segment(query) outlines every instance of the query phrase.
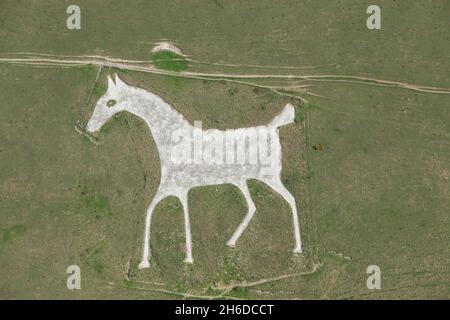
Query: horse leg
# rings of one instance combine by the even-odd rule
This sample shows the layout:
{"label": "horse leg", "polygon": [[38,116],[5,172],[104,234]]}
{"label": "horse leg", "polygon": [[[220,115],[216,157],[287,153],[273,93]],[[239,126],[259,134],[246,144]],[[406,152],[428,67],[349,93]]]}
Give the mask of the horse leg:
{"label": "horse leg", "polygon": [[190,225],[190,221],[188,207],[188,202],[187,193],[179,197],[183,207],[184,217],[185,228],[186,248],[186,257],[184,261],[186,263],[193,263],[192,250],[192,242]]}
{"label": "horse leg", "polygon": [[233,247],[235,246],[237,241],[247,227],[253,216],[256,208],[252,199],[246,182],[242,184],[237,185],[243,194],[247,202],[248,206],[248,211],[246,215],[241,223],[237,229],[227,243],[227,245]]}
{"label": "horse leg", "polygon": [[143,256],[141,261],[138,267],[140,269],[149,268],[150,264],[149,263],[149,259],[151,254],[150,249],[150,233],[151,221],[154,210],[156,206],[163,197],[161,196],[159,192],[157,192],[157,193],[151,202],[147,210],[146,217],[144,236]]}
{"label": "horse leg", "polygon": [[299,221],[296,204],[295,199],[289,191],[285,187],[279,179],[275,179],[277,180],[273,180],[263,181],[267,184],[274,190],[282,196],[290,205],[293,217],[294,232],[295,238],[295,247],[293,251],[295,253],[301,253],[302,249],[300,231]]}

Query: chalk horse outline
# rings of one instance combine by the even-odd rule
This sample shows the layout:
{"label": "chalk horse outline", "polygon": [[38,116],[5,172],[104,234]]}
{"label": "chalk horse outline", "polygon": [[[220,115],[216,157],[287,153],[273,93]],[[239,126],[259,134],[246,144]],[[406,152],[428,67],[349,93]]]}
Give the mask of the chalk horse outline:
{"label": "chalk horse outline", "polygon": [[281,145],[279,141],[278,127],[293,123],[295,111],[291,104],[287,104],[281,113],[274,118],[268,125],[262,126],[227,130],[223,131],[215,129],[202,130],[204,141],[208,141],[208,137],[216,137],[232,131],[245,140],[247,130],[267,130],[274,134],[274,150],[271,154],[271,164],[269,169],[260,164],[248,165],[213,165],[204,163],[200,159],[200,164],[192,165],[175,165],[170,151],[173,146],[173,130],[183,130],[190,133],[195,129],[184,117],[160,97],[141,88],[130,86],[115,75],[115,82],[108,76],[108,90],[98,101],[87,125],[88,132],[98,131],[115,114],[122,111],[127,111],[143,119],[148,126],[156,144],[159,155],[161,167],[161,175],[159,187],[147,210],[145,221],[143,253],[139,268],[148,268],[150,255],[150,230],[152,215],[157,204],[163,199],[169,196],[179,197],[183,208],[186,244],[185,263],[193,263],[191,233],[188,206],[188,189],[198,186],[225,184],[233,184],[241,190],[247,202],[248,210],[241,223],[226,244],[233,248],[254,215],[256,209],[247,186],[248,179],[254,179],[264,182],[283,197],[290,205],[293,219],[295,242],[294,253],[302,253],[299,221],[295,199],[289,191],[285,188],[280,179],[281,169]]}

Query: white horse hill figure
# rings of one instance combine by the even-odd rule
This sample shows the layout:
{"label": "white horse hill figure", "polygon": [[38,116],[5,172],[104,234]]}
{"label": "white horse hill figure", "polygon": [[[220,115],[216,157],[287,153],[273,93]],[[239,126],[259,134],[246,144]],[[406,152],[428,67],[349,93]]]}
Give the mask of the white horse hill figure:
{"label": "white horse hill figure", "polygon": [[[280,179],[281,168],[281,146],[278,133],[278,127],[292,123],[294,119],[294,107],[288,103],[281,113],[265,126],[224,130],[211,129],[203,130],[190,124],[186,118],[160,97],[143,89],[128,85],[115,74],[115,82],[108,75],[108,90],[98,101],[87,125],[88,132],[98,131],[112,116],[122,111],[127,111],[143,119],[149,128],[156,144],[161,164],[161,178],[159,187],[147,210],[145,222],[143,253],[139,268],[148,268],[150,255],[150,230],[152,215],[157,204],[165,197],[174,196],[179,198],[183,207],[186,244],[186,255],[185,262],[193,264],[192,245],[187,196],[190,189],[197,186],[228,184],[236,185],[243,193],[248,205],[248,210],[242,222],[226,244],[233,248],[255,213],[255,206],[248,189],[247,180],[254,179],[264,182],[278,193],[289,203],[292,212],[295,240],[294,253],[302,252],[299,222],[295,200],[291,193],[285,188]],[[180,139],[194,137],[192,146],[185,143],[179,156],[174,156],[175,149],[180,147]],[[249,137],[253,136],[256,131],[261,138],[261,132],[267,134],[263,138],[247,143]],[[240,156],[239,151],[250,158],[257,155],[259,149],[259,161],[248,161]],[[261,152],[267,153],[267,143],[271,144],[270,153],[265,161],[261,161]],[[219,142],[225,142],[228,147],[225,156],[222,152],[225,146]],[[196,141],[201,137],[201,145]],[[192,157],[192,149],[194,149],[194,157]],[[232,147],[238,145],[237,149]]]}

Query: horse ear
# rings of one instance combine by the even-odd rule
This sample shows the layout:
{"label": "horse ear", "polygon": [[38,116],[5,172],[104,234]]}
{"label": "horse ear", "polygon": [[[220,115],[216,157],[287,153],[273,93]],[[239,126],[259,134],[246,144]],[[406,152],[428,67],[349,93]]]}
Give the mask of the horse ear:
{"label": "horse ear", "polygon": [[120,85],[121,86],[126,84],[119,78],[117,74],[115,74],[115,83],[116,85]]}
{"label": "horse ear", "polygon": [[113,89],[116,85],[113,81],[111,77],[109,76],[107,77],[108,85],[108,89]]}

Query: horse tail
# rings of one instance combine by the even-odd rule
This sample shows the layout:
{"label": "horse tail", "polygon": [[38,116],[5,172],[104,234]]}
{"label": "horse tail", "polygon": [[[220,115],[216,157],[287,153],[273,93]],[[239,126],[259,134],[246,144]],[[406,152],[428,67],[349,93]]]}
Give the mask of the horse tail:
{"label": "horse tail", "polygon": [[295,110],[293,105],[289,103],[284,107],[284,108],[280,114],[279,114],[270,122],[269,126],[275,127],[276,128],[293,123],[295,118]]}

